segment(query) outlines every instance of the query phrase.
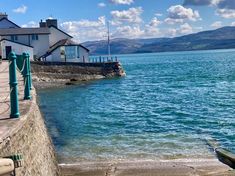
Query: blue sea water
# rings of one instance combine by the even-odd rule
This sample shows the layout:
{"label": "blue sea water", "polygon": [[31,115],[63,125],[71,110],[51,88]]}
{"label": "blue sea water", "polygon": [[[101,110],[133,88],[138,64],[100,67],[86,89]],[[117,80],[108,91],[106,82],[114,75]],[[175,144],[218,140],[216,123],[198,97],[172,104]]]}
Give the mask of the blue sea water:
{"label": "blue sea water", "polygon": [[107,161],[121,159],[162,159],[185,158],[209,158],[214,156],[213,152],[207,144],[207,140],[213,140],[218,142],[219,146],[235,151],[235,55],[235,50],[215,50],[211,51],[182,52],[126,55],[120,55],[119,57],[127,75],[123,78],[101,80],[70,87],[44,90],[39,91],[40,108],[45,116],[47,126],[59,157],[60,162],[93,161]]}

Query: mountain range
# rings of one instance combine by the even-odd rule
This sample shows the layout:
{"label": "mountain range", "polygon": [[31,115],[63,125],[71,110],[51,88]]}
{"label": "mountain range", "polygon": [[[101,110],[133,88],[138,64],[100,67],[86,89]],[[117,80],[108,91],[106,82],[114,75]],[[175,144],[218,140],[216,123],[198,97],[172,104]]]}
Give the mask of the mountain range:
{"label": "mountain range", "polygon": [[[122,54],[145,53],[159,52],[178,51],[185,51],[198,50],[221,49],[226,49],[235,48],[235,27],[229,26],[231,27],[225,27],[214,30],[206,31],[201,32],[173,38],[162,38],[140,39],[133,39],[119,38],[111,40],[111,54]],[[91,55],[107,55],[107,41],[102,40],[100,41],[89,41],[82,44],[90,50]]]}

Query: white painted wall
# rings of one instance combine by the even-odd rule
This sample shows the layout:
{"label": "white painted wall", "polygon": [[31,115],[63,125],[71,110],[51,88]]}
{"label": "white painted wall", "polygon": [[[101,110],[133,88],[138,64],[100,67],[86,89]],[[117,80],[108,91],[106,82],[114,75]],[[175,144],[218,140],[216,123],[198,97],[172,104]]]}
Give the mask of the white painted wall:
{"label": "white painted wall", "polygon": [[7,20],[5,19],[4,19],[0,21],[0,28],[19,28],[19,27],[13,24]]}
{"label": "white painted wall", "polygon": [[5,48],[6,46],[10,46],[12,47],[12,51],[16,53],[17,54],[21,55],[24,51],[25,52],[29,53],[30,57],[30,60],[33,60],[33,48],[19,44],[12,42],[4,40],[0,43],[1,44],[1,48],[0,53],[2,56],[2,58],[6,58],[6,53]]}
{"label": "white painted wall", "polygon": [[60,47],[58,48],[52,52],[51,57],[51,61],[58,62],[62,62],[61,56],[61,52]]}
{"label": "white painted wall", "polygon": [[35,54],[38,58],[39,57],[45,54],[49,49],[49,35],[38,35],[38,40],[32,40],[32,37],[30,37],[30,46],[33,46],[34,48],[34,56]]}
{"label": "white painted wall", "polygon": [[51,33],[49,37],[50,41],[50,46],[52,46],[59,41],[63,39],[70,39],[72,38],[68,36],[62,32],[57,29],[53,27],[50,27],[50,33]]}
{"label": "white painted wall", "polygon": [[[38,35],[38,40],[32,40],[32,35],[18,35],[18,40],[14,41],[17,42],[34,47],[34,55],[36,55],[36,57],[39,57],[45,54],[49,49],[49,34],[44,34],[46,35]],[[3,38],[10,40],[11,40],[11,36],[4,36]]]}
{"label": "white painted wall", "polygon": [[79,47],[79,62],[83,62],[83,57],[85,61],[85,62],[89,62],[89,52],[85,49],[83,47],[79,46],[78,49]]}
{"label": "white painted wall", "polygon": [[[18,40],[14,41],[17,42],[22,43],[26,45],[30,45],[29,36],[27,35],[18,35],[17,38],[18,36]],[[2,38],[9,40],[11,40],[11,36],[2,36]]]}
{"label": "white painted wall", "polygon": [[[14,42],[18,42],[26,45],[30,45],[30,39],[29,41],[30,37],[29,35],[18,35],[17,38],[19,39]],[[11,40],[11,36],[2,36],[2,38],[6,39]]]}
{"label": "white painted wall", "polygon": [[[69,58],[69,56],[65,56],[67,57],[66,61],[69,62],[83,62],[83,57],[84,55],[85,62],[89,62],[89,54],[83,47],[77,46],[71,46],[75,51],[76,53],[74,57],[73,58]],[[66,54],[66,50],[65,48],[70,46],[63,46],[59,47],[55,50],[54,50],[50,56],[49,58],[48,56],[46,60],[49,61],[61,62],[65,62],[65,59],[63,55],[61,55],[61,53],[63,50]]]}

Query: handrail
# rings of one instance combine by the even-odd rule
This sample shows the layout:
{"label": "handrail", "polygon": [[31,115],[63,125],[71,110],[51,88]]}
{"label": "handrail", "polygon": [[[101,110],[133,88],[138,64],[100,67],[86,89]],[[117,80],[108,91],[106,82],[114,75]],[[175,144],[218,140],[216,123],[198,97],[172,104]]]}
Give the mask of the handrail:
{"label": "handrail", "polygon": [[9,55],[9,71],[10,95],[10,104],[11,110],[10,117],[13,118],[19,118],[20,114],[19,109],[18,90],[18,83],[16,74],[16,70],[18,70],[22,75],[24,79],[24,100],[30,100],[31,98],[30,92],[31,86],[31,73],[30,62],[29,57],[30,57],[28,53],[23,53],[22,55],[18,55],[18,56],[13,52],[12,51]]}

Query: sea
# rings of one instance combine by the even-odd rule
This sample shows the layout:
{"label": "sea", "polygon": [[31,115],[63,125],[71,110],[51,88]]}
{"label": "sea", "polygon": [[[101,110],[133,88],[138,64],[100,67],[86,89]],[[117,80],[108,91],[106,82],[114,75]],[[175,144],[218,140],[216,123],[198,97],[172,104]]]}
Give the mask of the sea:
{"label": "sea", "polygon": [[235,50],[212,50],[210,51],[176,52],[143,54],[119,55],[118,57],[126,73],[126,77],[98,80],[84,83],[79,85],[60,88],[43,89],[38,91],[38,97],[41,110],[45,118],[47,126],[56,150],[60,163],[89,162],[130,160],[162,160],[192,158],[211,158],[215,157],[213,146],[220,147],[235,152]]}

